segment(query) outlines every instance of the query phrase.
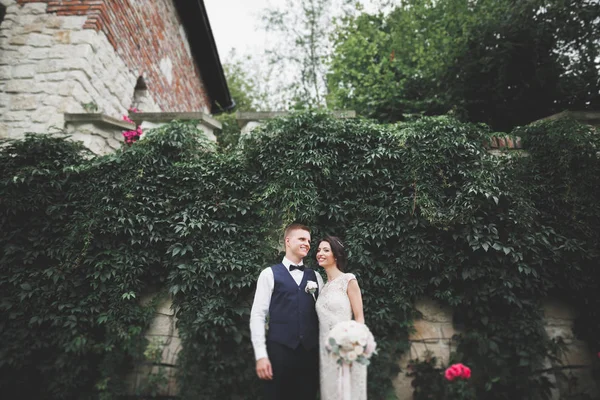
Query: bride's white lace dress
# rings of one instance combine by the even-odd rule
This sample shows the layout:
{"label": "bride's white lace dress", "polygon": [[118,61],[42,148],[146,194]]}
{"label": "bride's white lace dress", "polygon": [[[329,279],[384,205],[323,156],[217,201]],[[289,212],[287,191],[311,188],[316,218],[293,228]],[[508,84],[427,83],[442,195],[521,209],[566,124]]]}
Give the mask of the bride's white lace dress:
{"label": "bride's white lace dress", "polygon": [[[357,277],[350,273],[345,273],[326,283],[320,292],[316,304],[316,310],[319,318],[320,340],[320,386],[321,400],[339,400],[338,381],[339,368],[335,358],[328,353],[325,347],[328,334],[332,327],[339,322],[352,319],[352,311],[347,292],[348,283]],[[351,366],[351,383],[352,391],[351,400],[367,400],[367,366],[356,363]]]}

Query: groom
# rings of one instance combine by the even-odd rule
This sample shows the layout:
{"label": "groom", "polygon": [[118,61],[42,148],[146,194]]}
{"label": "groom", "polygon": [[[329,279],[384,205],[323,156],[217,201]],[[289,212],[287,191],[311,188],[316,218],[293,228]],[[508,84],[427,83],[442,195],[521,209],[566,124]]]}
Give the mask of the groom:
{"label": "groom", "polygon": [[[285,256],[281,262],[262,271],[258,279],[256,292],[251,312],[250,323],[251,336],[255,354],[257,376],[265,382],[265,399],[270,400],[315,400],[318,389],[319,381],[318,320],[314,303],[319,290],[315,291],[315,298],[306,290],[307,282],[317,282],[320,289],[323,285],[322,277],[313,270],[304,267],[302,259],[309,253],[311,236],[309,228],[300,224],[290,224],[284,232]],[[268,333],[264,327],[268,317]]]}

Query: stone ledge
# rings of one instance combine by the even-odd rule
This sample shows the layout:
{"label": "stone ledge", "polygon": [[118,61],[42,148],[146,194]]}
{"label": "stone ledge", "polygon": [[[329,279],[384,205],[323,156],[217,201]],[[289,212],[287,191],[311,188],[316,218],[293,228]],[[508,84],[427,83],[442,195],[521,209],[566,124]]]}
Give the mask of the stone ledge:
{"label": "stone ledge", "polygon": [[[261,121],[274,118],[286,116],[291,113],[287,111],[276,111],[254,112],[241,112],[237,111],[236,114],[236,119],[240,128],[242,128],[250,122],[255,121]],[[339,118],[356,118],[356,111],[352,110],[335,110],[330,112],[334,117]]]}
{"label": "stone ledge", "polygon": [[129,118],[139,124],[143,122],[151,122],[155,123],[164,122],[168,122],[174,120],[198,120],[203,125],[213,130],[216,129],[222,129],[222,124],[217,120],[202,112],[162,112],[150,113],[141,112],[137,113],[129,113]]}
{"label": "stone ledge", "polygon": [[598,127],[600,124],[600,111],[588,110],[567,110],[560,112],[538,120],[531,122],[536,123],[546,121],[552,121],[561,119],[566,118],[570,118],[578,121],[582,123]]}
{"label": "stone ledge", "polygon": [[132,123],[112,117],[102,113],[65,113],[64,115],[65,123],[89,123],[103,125],[113,128],[132,130],[136,130],[136,125]]}

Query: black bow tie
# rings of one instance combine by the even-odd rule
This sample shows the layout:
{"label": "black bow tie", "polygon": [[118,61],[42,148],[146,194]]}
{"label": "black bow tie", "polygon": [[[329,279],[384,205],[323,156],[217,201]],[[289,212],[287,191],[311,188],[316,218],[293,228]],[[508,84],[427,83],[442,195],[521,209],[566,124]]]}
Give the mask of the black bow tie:
{"label": "black bow tie", "polygon": [[295,265],[291,264],[289,268],[290,272],[296,269],[301,270],[299,271],[303,271],[305,270],[305,266],[303,265]]}

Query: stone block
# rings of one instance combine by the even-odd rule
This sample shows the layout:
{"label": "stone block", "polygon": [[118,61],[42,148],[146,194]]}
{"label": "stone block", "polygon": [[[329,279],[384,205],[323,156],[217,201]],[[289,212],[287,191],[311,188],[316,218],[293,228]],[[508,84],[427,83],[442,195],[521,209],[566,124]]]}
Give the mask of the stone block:
{"label": "stone block", "polygon": [[40,107],[31,113],[30,117],[33,122],[48,123],[51,119],[57,112],[55,107],[47,106],[43,106],[45,107]]}
{"label": "stone block", "polygon": [[585,342],[579,340],[575,340],[568,345],[565,351],[561,356],[561,360],[564,366],[591,366],[594,355],[590,350],[588,346]]}
{"label": "stone block", "polygon": [[32,15],[46,14],[47,4],[48,3],[27,3],[23,6],[22,13]]}
{"label": "stone block", "polygon": [[577,311],[572,307],[566,303],[558,300],[552,299],[545,299],[542,305],[545,317],[548,324],[553,323],[560,323],[562,321],[566,323],[575,319],[578,315]]}
{"label": "stone block", "polygon": [[444,339],[448,340],[452,340],[454,336],[454,335],[462,333],[462,330],[455,329],[453,325],[449,323],[444,323],[440,325],[441,337]]}
{"label": "stone block", "polygon": [[[9,39],[8,43],[9,45],[18,46],[22,46],[28,43],[28,41],[29,35],[14,35],[13,37]],[[1,47],[5,48],[5,45]]]}
{"label": "stone block", "polygon": [[433,344],[428,344],[424,343],[412,342],[410,350],[410,359],[425,359],[428,353],[431,352],[433,356],[437,358],[439,364],[444,365],[448,365],[450,353],[450,346],[441,342]]}
{"label": "stone block", "polygon": [[97,51],[102,44],[97,32],[93,30],[86,29],[79,31],[71,31],[70,39],[72,44],[89,44]]}
{"label": "stone block", "polygon": [[22,139],[26,130],[22,128],[10,127],[10,125],[6,137],[12,139]]}
{"label": "stone block", "polygon": [[90,94],[86,91],[84,90],[82,86],[79,82],[75,82],[72,91],[72,96],[77,102],[82,103],[89,103],[93,101],[94,100]]}
{"label": "stone block", "polygon": [[594,379],[591,370],[588,368],[580,368],[576,369],[562,368],[556,375],[557,386],[560,392],[560,399],[580,398],[579,395],[586,399],[596,399],[600,398],[600,392],[598,384]]}
{"label": "stone block", "polygon": [[108,146],[104,138],[100,135],[93,132],[97,130],[97,128],[91,124],[91,129],[89,130],[83,129],[75,131],[71,136],[72,140],[79,141],[86,147],[96,154],[105,154],[113,150],[108,147]]}
{"label": "stone block", "polygon": [[115,149],[115,150],[120,148],[122,143],[122,135],[120,132],[117,138],[116,134],[115,137],[108,137],[106,138],[107,142],[110,147],[110,148]]}
{"label": "stone block", "polygon": [[435,341],[439,341],[441,337],[441,333],[439,329],[439,325],[425,320],[421,319],[414,321],[414,332],[410,333],[409,340],[416,341],[422,341],[426,339],[434,339]]}
{"label": "stone block", "polygon": [[13,26],[15,26],[15,24],[13,21],[5,19],[2,23],[2,25],[0,29],[0,38],[9,38],[13,33]]}
{"label": "stone block", "polygon": [[1,52],[0,50],[0,65],[13,65],[17,63],[20,58],[19,56],[19,52],[14,50],[9,50],[4,48],[3,47]]}
{"label": "stone block", "polygon": [[[11,96],[3,92],[0,92],[0,107],[8,107],[8,106],[10,102]],[[1,120],[1,115],[3,114],[0,114],[0,118]]]}
{"label": "stone block", "polygon": [[12,75],[11,74],[12,67],[8,65],[0,65],[0,80],[7,80],[11,79]]}
{"label": "stone block", "polygon": [[175,311],[172,307],[172,299],[170,298],[165,298],[157,304],[156,311],[157,314],[160,314],[172,316],[175,315]]}
{"label": "stone block", "polygon": [[77,82],[73,81],[67,81],[63,82],[58,85],[58,89],[56,93],[61,96],[70,96],[72,93],[76,85],[81,85]]}
{"label": "stone block", "polygon": [[72,31],[75,30],[81,30],[86,21],[88,17],[86,16],[70,16],[66,17],[61,17],[62,23],[62,27],[63,29]]}
{"label": "stone block", "polygon": [[31,23],[33,24],[28,24],[23,27],[21,32],[24,33],[30,33],[34,32],[36,33],[40,33],[44,30],[45,26],[44,24],[40,23]]}
{"label": "stone block", "polygon": [[67,100],[67,98],[59,95],[47,95],[49,96],[44,96],[42,99],[42,104],[48,106],[53,106],[58,111],[60,108],[64,108],[64,104]]}
{"label": "stone block", "polygon": [[37,48],[27,47],[23,47],[18,50],[24,57],[25,59],[32,60],[41,60],[46,59],[50,57],[50,48]]}
{"label": "stone block", "polygon": [[13,110],[32,110],[36,109],[39,103],[39,96],[33,95],[15,95],[12,99],[10,109]]}
{"label": "stone block", "polygon": [[70,44],[71,42],[71,36],[70,31],[66,30],[62,30],[54,33],[53,38],[55,43],[64,44]]}
{"label": "stone block", "polygon": [[436,322],[447,322],[452,323],[452,317],[453,313],[451,307],[443,306],[434,300],[426,298],[421,298],[423,299],[418,299],[415,303],[415,307],[422,315],[422,319],[427,321]]}
{"label": "stone block", "polygon": [[89,64],[86,59],[80,58],[69,58],[71,59],[66,59],[46,60],[41,62],[38,71],[42,73],[48,73],[64,71],[84,71],[89,68]]}
{"label": "stone block", "polygon": [[63,18],[58,17],[58,16],[51,15],[46,18],[45,23],[46,28],[53,29],[58,29],[62,27],[63,25]]}
{"label": "stone block", "polygon": [[161,359],[162,363],[172,365],[177,365],[177,357],[181,349],[181,339],[178,337],[165,337],[163,342],[164,346],[162,352]]}
{"label": "stone block", "polygon": [[22,79],[18,80],[14,79],[7,82],[4,91],[8,93],[38,93],[42,92],[41,88],[36,83],[33,79]]}
{"label": "stone block", "polygon": [[21,8],[20,5],[17,4],[16,0],[3,0],[3,4],[6,8],[6,17],[7,19],[12,17],[13,18],[17,17],[20,12]]}
{"label": "stone block", "polygon": [[35,33],[31,33],[26,36],[26,44],[33,47],[48,47],[52,46],[53,42],[53,38],[51,36],[43,34]]}
{"label": "stone block", "polygon": [[[0,122],[0,138],[8,138],[9,136],[9,127],[6,123]],[[2,115],[3,114],[4,114],[3,110],[0,110]]]}
{"label": "stone block", "polygon": [[44,74],[64,71],[65,70],[59,62],[62,60],[54,59],[48,59],[46,60],[42,60],[38,65],[38,73]]}
{"label": "stone block", "polygon": [[408,357],[404,356],[400,360],[399,364],[401,371],[392,381],[397,400],[413,400],[413,389],[411,384],[412,382],[412,377],[406,376],[406,370],[408,362]]}
{"label": "stone block", "polygon": [[12,72],[11,74],[13,79],[22,79],[31,78],[35,77],[36,73],[36,64],[21,64],[12,67]]}
{"label": "stone block", "polygon": [[10,112],[3,113],[2,118],[4,121],[9,122],[13,122],[27,120],[30,114],[29,112],[23,111],[8,111]]}
{"label": "stone block", "polygon": [[69,75],[69,73],[64,71],[60,71],[62,72],[46,73],[38,73],[36,76],[36,80],[42,82],[64,82],[67,78]]}
{"label": "stone block", "polygon": [[174,336],[176,331],[175,326],[175,321],[174,317],[161,314],[156,314],[156,315],[151,323],[147,333],[147,335],[152,336]]}
{"label": "stone block", "polygon": [[63,83],[56,82],[46,81],[42,81],[37,83],[42,87],[42,92],[45,94],[53,95],[57,94],[59,89],[62,84]]}
{"label": "stone block", "polygon": [[557,325],[553,326],[545,326],[546,332],[549,338],[554,339],[560,337],[568,344],[572,343],[575,339],[574,333],[570,326],[560,326]]}

